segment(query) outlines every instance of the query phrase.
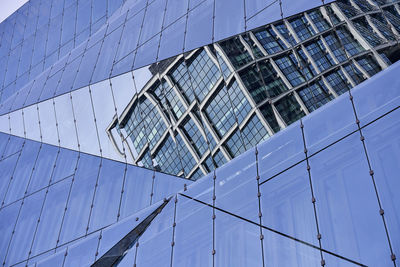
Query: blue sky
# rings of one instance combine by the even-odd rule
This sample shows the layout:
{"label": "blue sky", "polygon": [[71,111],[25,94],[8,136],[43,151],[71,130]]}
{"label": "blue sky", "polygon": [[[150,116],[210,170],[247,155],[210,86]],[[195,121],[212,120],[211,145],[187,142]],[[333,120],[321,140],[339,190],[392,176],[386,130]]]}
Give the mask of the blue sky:
{"label": "blue sky", "polygon": [[0,0],[0,22],[1,22],[14,12],[21,6],[29,0]]}

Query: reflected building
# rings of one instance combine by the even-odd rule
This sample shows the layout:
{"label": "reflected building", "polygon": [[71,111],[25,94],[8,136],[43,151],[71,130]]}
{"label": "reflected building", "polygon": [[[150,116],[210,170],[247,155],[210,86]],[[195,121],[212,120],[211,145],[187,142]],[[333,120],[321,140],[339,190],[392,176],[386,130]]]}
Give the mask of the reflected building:
{"label": "reflected building", "polygon": [[397,4],[389,2],[381,6],[364,1],[340,1],[326,6],[319,7],[223,40],[142,68],[136,78],[142,80],[135,86],[138,93],[132,100],[121,117],[115,119],[112,124],[120,129],[119,134],[126,140],[135,164],[196,180],[235,157],[346,92],[351,88],[379,72],[398,60],[400,21]]}
{"label": "reflected building", "polygon": [[400,127],[400,2],[396,0],[275,0],[31,0],[0,24],[0,265],[5,267],[134,266],[140,267],[169,266],[174,267],[239,266],[398,266],[400,251],[400,199],[399,195]]}

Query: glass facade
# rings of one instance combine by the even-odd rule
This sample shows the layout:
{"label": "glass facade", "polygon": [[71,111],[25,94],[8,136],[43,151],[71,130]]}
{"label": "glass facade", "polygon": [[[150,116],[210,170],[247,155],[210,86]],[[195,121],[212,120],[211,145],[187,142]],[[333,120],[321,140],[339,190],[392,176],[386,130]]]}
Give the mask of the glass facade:
{"label": "glass facade", "polygon": [[400,5],[399,1],[351,0],[327,1],[187,0],[31,0],[0,24],[0,265],[5,266],[337,266],[397,266],[400,253],[400,206],[396,192],[399,154],[399,71]]}

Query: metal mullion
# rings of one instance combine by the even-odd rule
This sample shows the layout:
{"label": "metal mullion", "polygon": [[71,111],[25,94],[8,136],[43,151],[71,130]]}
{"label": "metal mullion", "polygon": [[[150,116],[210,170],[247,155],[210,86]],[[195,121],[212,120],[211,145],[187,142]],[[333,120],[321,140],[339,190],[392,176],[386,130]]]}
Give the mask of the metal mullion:
{"label": "metal mullion", "polygon": [[374,170],[373,170],[366,144],[365,137],[363,134],[362,129],[360,126],[360,123],[354,101],[354,97],[349,90],[349,96],[352,106],[357,127],[357,131],[358,131],[360,136],[360,140],[362,143],[365,158],[368,166],[369,172],[374,190],[377,199],[377,203],[379,207],[379,214],[381,215],[382,221],[385,231],[389,247],[391,254],[391,260],[393,261],[393,265],[396,266],[396,257],[393,250],[389,233],[387,226],[387,223],[385,219],[384,213],[385,213],[383,208],[374,176],[375,176]]}
{"label": "metal mullion", "polygon": [[259,223],[260,237],[262,260],[263,266],[265,266],[264,243],[263,227],[262,229],[261,225],[263,225],[262,218],[262,213],[261,198],[260,181],[259,168],[258,149],[256,145],[255,150],[255,154],[256,172],[257,189],[258,209],[258,213]]}

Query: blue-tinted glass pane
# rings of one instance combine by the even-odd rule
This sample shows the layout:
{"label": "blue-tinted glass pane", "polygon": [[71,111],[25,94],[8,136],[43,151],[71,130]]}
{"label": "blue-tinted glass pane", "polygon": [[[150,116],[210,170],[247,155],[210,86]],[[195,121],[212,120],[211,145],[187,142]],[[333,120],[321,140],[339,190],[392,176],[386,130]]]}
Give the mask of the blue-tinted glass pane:
{"label": "blue-tinted glass pane", "polygon": [[399,106],[400,104],[399,90],[400,80],[398,76],[400,69],[400,64],[394,64],[387,69],[369,79],[352,90],[357,114],[362,126],[382,115],[390,110]]}
{"label": "blue-tinted glass pane", "polygon": [[257,175],[255,150],[251,149],[230,162],[230,164],[225,165],[216,170],[216,183],[215,187],[216,201],[216,207],[229,211],[243,217],[254,221],[258,221],[258,200],[257,195],[258,191],[257,182]]}
{"label": "blue-tinted glass pane", "polygon": [[152,203],[154,203],[165,198],[174,193],[183,189],[184,188],[184,184],[189,184],[192,182],[189,180],[183,179],[183,178],[170,175],[158,172],[156,172],[155,175],[155,179],[154,183],[153,194]]}
{"label": "blue-tinted glass pane", "polygon": [[304,147],[301,130],[299,123],[295,123],[295,124],[281,131],[273,136],[267,141],[258,146],[258,152],[259,170],[261,181],[263,181],[273,176],[305,158],[304,153]]}
{"label": "blue-tinted glass pane", "polygon": [[35,161],[38,155],[40,148],[40,143],[29,141],[27,141],[24,146],[14,172],[13,174],[13,178],[10,183],[5,199],[5,204],[10,203],[24,196],[26,190],[34,167],[35,165]]}
{"label": "blue-tinted glass pane", "polygon": [[64,261],[64,266],[90,266],[94,262],[100,234],[99,232],[91,235],[87,237],[80,242],[68,248],[68,254]]}
{"label": "blue-tinted glass pane", "polygon": [[53,146],[44,144],[43,143],[37,159],[34,170],[33,169],[31,180],[29,184],[27,192],[30,193],[42,188],[49,184],[52,173],[58,152],[58,147]]}
{"label": "blue-tinted glass pane", "polygon": [[400,141],[398,133],[400,129],[399,119],[399,110],[395,111],[363,129],[363,133],[365,137],[369,157],[375,174],[374,176],[376,183],[382,206],[385,212],[385,217],[395,256],[400,254],[400,241],[398,237],[400,236],[400,200],[397,191],[400,185],[400,181],[397,178],[400,171],[399,165],[400,153]]}
{"label": "blue-tinted glass pane", "polygon": [[0,174],[1,178],[0,183],[0,198],[1,202],[3,200],[10,182],[10,179],[14,171],[14,169],[17,163],[18,157],[19,159],[19,154],[14,154],[14,155],[7,157],[0,161]]}
{"label": "blue-tinted glass pane", "polygon": [[[212,37],[212,23],[213,9],[214,1],[210,0],[205,0],[204,2],[194,9],[189,12],[189,18],[188,16],[185,44],[185,51],[189,51],[202,45],[211,43]],[[203,27],[199,27],[200,24]]]}
{"label": "blue-tinted glass pane", "polygon": [[100,241],[99,248],[98,252],[99,254],[97,258],[99,258],[116,244],[130,232],[149,215],[154,211],[157,206],[158,208],[158,203],[130,216],[107,228],[103,229],[102,233],[102,237]]}
{"label": "blue-tinted glass pane", "polygon": [[330,144],[336,141],[347,134],[357,129],[357,126],[355,122],[355,117],[350,99],[348,94],[341,95],[341,97],[322,107],[308,116],[304,118],[303,125],[304,123],[304,130],[306,145],[310,155]]}
{"label": "blue-tinted glass pane", "polygon": [[[116,62],[120,60],[124,57],[126,56],[136,48],[138,44],[138,40],[140,31],[140,27],[142,23],[144,13],[144,9],[137,14],[126,22],[125,25],[122,35],[125,38],[121,38],[121,43],[119,44],[117,53],[116,58]],[[132,67],[132,62],[131,65]]]}
{"label": "blue-tinted glass pane", "polygon": [[214,36],[215,42],[231,36],[242,32],[245,30],[244,27],[244,0],[221,0],[215,2],[215,13],[214,32]]}
{"label": "blue-tinted glass pane", "polygon": [[96,157],[84,154],[80,154],[80,158],[78,164],[78,168],[75,175],[64,219],[60,237],[60,243],[62,244],[85,234],[89,218],[90,207],[92,203],[93,195],[99,171],[100,159]]}
{"label": "blue-tinted glass pane", "polygon": [[[260,230],[259,226],[253,224],[223,212],[216,211],[215,230],[216,249],[215,260],[216,266],[263,266],[263,262],[262,249],[260,239]],[[210,209],[210,207],[204,207]]]}
{"label": "blue-tinted glass pane", "polygon": [[59,233],[66,204],[71,184],[72,178],[69,178],[53,185],[49,187],[40,220],[37,230],[34,242],[32,249],[32,255],[36,255],[43,252],[56,246]]}
{"label": "blue-tinted glass pane", "polygon": [[171,252],[172,248],[171,243],[173,235],[173,228],[175,204],[173,198],[156,217],[151,223],[150,225],[139,239],[139,246],[137,251],[136,262],[137,266],[149,267],[156,266],[164,266],[168,265],[171,261]]}
{"label": "blue-tinted glass pane", "polygon": [[162,60],[180,53],[183,51],[184,33],[186,21],[186,16],[181,18],[173,24],[169,26],[163,30],[161,39],[160,43],[159,56],[159,60]]}
{"label": "blue-tinted glass pane", "polygon": [[12,235],[13,228],[14,228],[17,217],[19,211],[21,206],[21,202],[19,201],[5,207],[0,210],[0,218],[2,218],[0,221],[0,233],[2,233],[2,237],[0,240],[0,261],[3,262],[4,258],[5,258],[10,239]]}
{"label": "blue-tinted glass pane", "polygon": [[122,183],[124,178],[125,164],[115,161],[103,159],[97,184],[93,206],[90,220],[89,231],[94,231],[100,228],[115,222],[117,219],[118,209],[121,197]]}
{"label": "blue-tinted glass pane", "polygon": [[122,29],[124,27],[120,26],[119,28],[111,33],[104,39],[98,61],[95,70],[93,74],[92,83],[97,82],[109,77],[116,51],[114,46],[120,41]]}
{"label": "blue-tinted glass pane", "polygon": [[175,244],[174,249],[173,262],[172,266],[191,266],[195,267],[206,266],[212,266],[213,235],[212,217],[213,213],[211,208],[184,197],[179,197],[178,200],[176,214],[176,226],[174,240]]}
{"label": "blue-tinted glass pane", "polygon": [[94,69],[97,62],[98,55],[101,47],[101,42],[98,42],[98,43],[91,47],[87,49],[82,59],[82,61],[79,67],[79,71],[76,77],[74,84],[74,88],[79,88],[88,85],[91,80]]}
{"label": "blue-tinted glass pane", "polygon": [[18,262],[27,258],[29,250],[30,250],[36,227],[37,227],[37,222],[40,217],[40,213],[43,202],[45,195],[45,190],[42,190],[24,199],[24,203],[21,208],[14,234],[11,241],[6,261],[6,265],[10,265]]}
{"label": "blue-tinted glass pane", "polygon": [[135,166],[128,165],[126,175],[125,174],[124,192],[122,196],[121,207],[121,217],[124,218],[142,209],[150,204],[153,180],[153,171],[144,168],[140,168]]}
{"label": "blue-tinted glass pane", "polygon": [[260,189],[261,193],[262,223],[266,226],[283,233],[314,245],[318,245],[317,234],[318,234],[315,219],[313,207],[311,200],[312,197],[306,163],[302,162],[261,185]]}
{"label": "blue-tinted glass pane", "polygon": [[314,195],[317,200],[316,204],[319,227],[322,237],[322,247],[368,266],[381,265],[388,266],[392,264],[390,258],[390,252],[382,219],[379,213],[379,207],[372,180],[369,174],[369,170],[362,144],[359,139],[359,134],[355,133],[309,159],[313,181]]}
{"label": "blue-tinted glass pane", "polygon": [[59,154],[57,158],[56,166],[53,173],[52,178],[52,182],[55,182],[61,179],[71,175],[73,174],[75,169],[78,157],[78,152],[66,149],[61,148]]}
{"label": "blue-tinted glass pane", "polygon": [[154,0],[156,1],[149,2],[147,7],[146,10],[145,18],[143,22],[143,27],[141,31],[140,40],[139,46],[140,45],[141,45],[161,31],[162,24],[163,20],[166,1],[167,0]]}
{"label": "blue-tinted glass pane", "polygon": [[177,20],[183,16],[187,11],[188,4],[188,0],[168,0],[167,5],[164,21],[164,25],[163,23],[164,28]]}

